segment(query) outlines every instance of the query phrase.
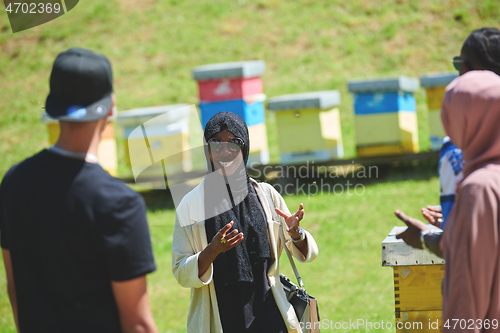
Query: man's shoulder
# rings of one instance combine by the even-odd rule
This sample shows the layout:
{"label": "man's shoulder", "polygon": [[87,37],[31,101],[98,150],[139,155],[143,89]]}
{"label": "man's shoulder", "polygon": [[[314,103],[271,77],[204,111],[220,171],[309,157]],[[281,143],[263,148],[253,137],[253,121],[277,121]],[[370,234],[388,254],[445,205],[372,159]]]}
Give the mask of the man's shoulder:
{"label": "man's shoulder", "polygon": [[91,190],[92,195],[99,197],[102,201],[107,203],[111,206],[137,201],[142,201],[142,198],[140,194],[129,187],[123,181],[112,176],[103,170],[97,170],[95,179],[87,185]]}
{"label": "man's shoulder", "polygon": [[2,184],[12,179],[14,179],[20,174],[27,171],[29,172],[29,169],[33,166],[34,168],[38,162],[45,152],[43,150],[31,156],[22,161],[11,166],[7,172],[5,174],[2,179]]}
{"label": "man's shoulder", "polygon": [[16,164],[10,167],[3,177],[2,180],[2,186],[5,182],[6,183],[11,179],[12,179],[14,174],[15,174],[18,167],[22,162],[17,164]]}

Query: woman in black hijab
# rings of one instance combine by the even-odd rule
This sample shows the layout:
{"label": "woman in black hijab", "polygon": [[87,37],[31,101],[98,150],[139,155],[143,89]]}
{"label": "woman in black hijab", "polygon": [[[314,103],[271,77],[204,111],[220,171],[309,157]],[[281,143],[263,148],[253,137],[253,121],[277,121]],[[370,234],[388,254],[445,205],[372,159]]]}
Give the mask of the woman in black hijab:
{"label": "woman in black hijab", "polygon": [[[241,117],[231,112],[220,112],[210,119],[205,128],[206,155],[210,173],[201,184],[190,193],[179,206],[174,240],[186,237],[185,241],[189,243],[196,242],[197,238],[207,238],[199,244],[203,249],[199,252],[193,247],[191,255],[197,258],[197,277],[200,281],[201,289],[205,287],[210,297],[210,308],[208,312],[210,319],[211,332],[223,331],[227,333],[262,332],[276,333],[281,332],[300,332],[300,328],[291,316],[290,309],[279,280],[278,259],[282,246],[278,233],[275,229],[276,224],[283,223],[288,240],[286,244],[300,261],[311,261],[317,256],[317,247],[311,235],[298,226],[304,215],[302,204],[296,213],[290,214],[281,196],[268,184],[258,183],[249,177],[245,166],[248,159],[250,144],[247,126]],[[182,211],[198,209],[202,203],[203,207],[204,236],[202,228],[198,228],[196,232],[181,233],[179,228],[186,223],[179,220],[194,220],[182,217]],[[174,243],[174,273],[181,285],[189,285],[182,282],[182,260],[189,261],[190,256],[182,251],[176,251],[177,247]],[[208,332],[207,327],[191,327],[188,317],[188,332]],[[194,296],[192,300],[190,315],[194,312],[205,312],[199,308]],[[274,221],[271,212],[274,208],[281,217],[280,221]],[[266,197],[272,198],[274,207],[270,207],[270,202]],[[211,296],[213,289],[216,297]],[[185,275],[193,275],[193,266],[190,274]],[[204,199],[198,200],[201,195]],[[201,326],[209,324],[205,322]]]}

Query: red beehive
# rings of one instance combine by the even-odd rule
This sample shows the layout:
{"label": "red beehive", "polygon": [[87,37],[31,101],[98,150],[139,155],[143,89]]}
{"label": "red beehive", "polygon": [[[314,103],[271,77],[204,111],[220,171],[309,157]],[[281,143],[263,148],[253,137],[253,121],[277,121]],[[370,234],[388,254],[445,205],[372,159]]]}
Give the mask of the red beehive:
{"label": "red beehive", "polygon": [[239,99],[244,99],[252,95],[263,94],[263,88],[262,81],[260,77],[245,78],[241,77],[235,78],[211,79],[209,80],[197,81],[199,90],[199,98],[201,102],[208,102]]}
{"label": "red beehive", "polygon": [[262,61],[245,61],[241,62],[223,63],[200,66],[193,69],[193,75],[198,84],[200,102],[211,102],[247,99],[253,95],[258,95],[263,93],[263,85],[260,77],[263,73],[265,69],[265,63]]}

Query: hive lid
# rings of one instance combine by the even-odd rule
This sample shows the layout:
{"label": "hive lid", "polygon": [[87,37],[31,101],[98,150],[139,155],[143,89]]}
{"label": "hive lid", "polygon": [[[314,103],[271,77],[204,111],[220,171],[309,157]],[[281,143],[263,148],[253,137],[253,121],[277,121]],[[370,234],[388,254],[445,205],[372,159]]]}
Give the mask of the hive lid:
{"label": "hive lid", "polygon": [[[169,116],[168,119],[169,122],[174,122],[180,120],[184,118],[189,117],[189,108],[185,108],[189,104],[178,104],[174,105],[170,105],[139,108],[126,111],[119,112],[117,118],[117,123],[122,126],[136,126],[140,125],[145,122],[168,112]],[[166,117],[162,117],[162,121],[165,121]]]}
{"label": "hive lid", "polygon": [[404,76],[400,76],[396,78],[392,78],[373,80],[353,80],[348,82],[348,90],[353,93],[388,92],[398,91],[409,92],[416,92],[419,87],[419,80],[416,78],[412,78]]}
{"label": "hive lid", "polygon": [[442,87],[446,86],[452,81],[459,76],[458,75],[457,73],[435,73],[426,75],[420,77],[420,82],[421,86],[425,88],[430,87]]}
{"label": "hive lid", "polygon": [[339,91],[335,90],[331,90],[329,91],[322,91],[292,94],[284,95],[270,98],[267,106],[269,110],[279,110],[302,109],[311,108],[326,109],[340,105],[341,99]]}
{"label": "hive lid", "polygon": [[247,78],[261,76],[265,70],[265,62],[261,60],[256,60],[252,61],[232,62],[212,64],[196,67],[192,70],[194,79],[197,80],[203,80],[225,78],[229,78],[240,77]]}
{"label": "hive lid", "polygon": [[[406,227],[396,226],[391,231],[387,237],[382,241],[382,266],[400,266],[431,265],[444,264],[445,260],[425,250],[413,248],[400,239],[396,239],[397,232],[406,230]],[[432,226],[432,228],[437,229],[437,228]]]}

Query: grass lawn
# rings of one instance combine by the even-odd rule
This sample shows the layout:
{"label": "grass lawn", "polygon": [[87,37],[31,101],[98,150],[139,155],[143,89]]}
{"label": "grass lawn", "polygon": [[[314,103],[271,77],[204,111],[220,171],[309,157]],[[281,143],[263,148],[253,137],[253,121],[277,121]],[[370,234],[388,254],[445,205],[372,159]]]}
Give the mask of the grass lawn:
{"label": "grass lawn", "polygon": [[[118,110],[127,110],[139,107],[183,103],[197,103],[197,88],[190,71],[193,67],[211,63],[259,59],[266,61],[266,71],[263,77],[264,91],[268,97],[291,93],[334,89],[340,91],[342,98],[340,109],[346,155],[354,156],[353,100],[346,88],[349,79],[374,78],[403,75],[416,77],[433,72],[454,71],[449,59],[459,53],[461,45],[471,30],[484,26],[497,26],[500,10],[496,0],[436,0],[420,1],[334,0],[322,1],[300,0],[184,0],[110,0],[106,1],[82,1],[66,15],[48,23],[19,33],[12,34],[6,12],[0,13],[0,148],[0,176],[6,172],[9,166],[31,155],[47,145],[47,134],[40,118],[48,91],[48,77],[55,54],[74,46],[90,48],[107,55],[113,65]],[[425,150],[429,147],[425,93],[421,89],[416,95],[419,121],[420,147]],[[271,122],[268,127],[271,144],[276,132]],[[273,160],[277,163],[277,153],[271,149]]]}
{"label": "grass lawn", "polygon": [[[266,71],[263,77],[264,91],[269,97],[292,93],[323,90],[339,90],[342,97],[340,111],[345,152],[348,157],[354,156],[353,100],[346,87],[349,79],[369,79],[403,75],[416,77],[433,72],[451,72],[453,68],[449,60],[458,53],[465,38],[473,29],[485,26],[497,26],[500,9],[496,0],[430,0],[426,1],[330,0],[125,0],[91,1],[82,1],[68,14],[52,22],[12,35],[6,13],[0,14],[0,179],[11,166],[47,146],[47,135],[41,116],[48,91],[48,78],[55,55],[71,47],[86,47],[107,55],[113,64],[118,110],[126,110],[139,107],[184,103],[197,104],[197,89],[191,75],[191,68],[209,63],[261,59],[266,62]],[[396,207],[416,216],[423,205],[437,203],[439,186],[436,178],[416,168],[408,172],[397,172],[390,177],[367,185],[364,195],[346,195],[289,196],[285,198],[292,209],[303,201],[306,211],[305,227],[313,233],[319,245],[320,255],[314,263],[300,266],[308,291],[319,299],[322,318],[338,322],[360,319],[377,322],[394,320],[392,269],[381,267],[381,242],[397,221],[391,214]],[[175,212],[172,206],[162,201],[163,194],[145,193],[158,270],[149,277],[152,307],[161,332],[184,332],[190,291],[179,287],[171,273],[171,239]],[[426,150],[429,146],[425,93],[422,89],[416,93],[420,148]],[[0,269],[0,332],[14,332],[5,286],[4,272]],[[272,162],[278,162],[276,126],[273,117],[267,114],[267,127]],[[120,172],[127,173],[120,144]],[[306,138],[308,133],[296,133]],[[283,266],[288,266],[283,256]],[[291,270],[285,271],[291,277]]]}
{"label": "grass lawn", "polygon": [[[320,253],[316,261],[306,265],[298,265],[309,292],[319,300],[321,318],[337,322],[361,319],[373,322],[394,322],[394,303],[392,269],[381,265],[381,243],[394,225],[402,225],[392,214],[393,209],[400,209],[417,217],[421,206],[437,203],[438,179],[425,176],[412,181],[415,170],[404,174],[397,172],[387,181],[366,186],[364,195],[337,195],[324,193],[309,197],[305,195],[289,196],[285,198],[290,208],[298,207],[301,202],[305,204],[306,216],[302,224],[313,234],[318,244]],[[161,332],[184,332],[189,301],[189,290],[179,286],[171,273],[171,246],[175,213],[165,201],[165,193],[145,193],[150,209],[148,213],[158,271],[149,276],[149,289],[151,296],[151,304],[157,324]],[[6,293],[0,293],[0,332],[14,332]],[[284,254],[281,259],[282,269],[288,277],[294,277]],[[3,270],[0,274],[0,290],[6,290]],[[369,331],[360,328],[360,332]]]}

